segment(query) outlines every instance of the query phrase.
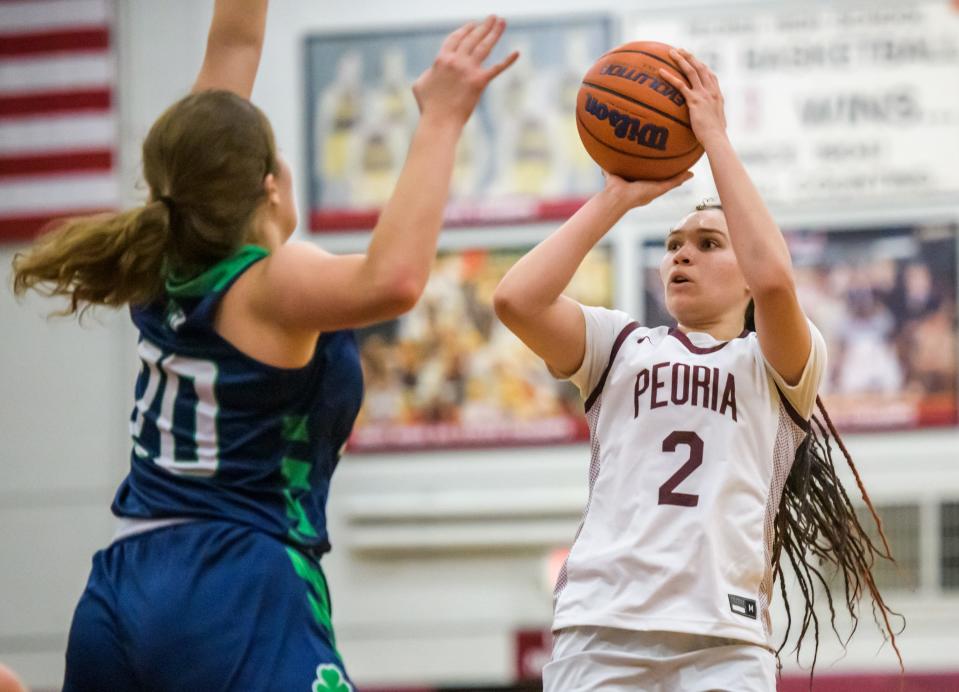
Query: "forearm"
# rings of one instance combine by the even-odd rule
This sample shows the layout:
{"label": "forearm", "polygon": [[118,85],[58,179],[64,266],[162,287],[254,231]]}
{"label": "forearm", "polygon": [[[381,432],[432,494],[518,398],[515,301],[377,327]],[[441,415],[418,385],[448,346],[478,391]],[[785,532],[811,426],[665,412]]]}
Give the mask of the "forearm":
{"label": "forearm", "polygon": [[234,45],[240,44],[252,46],[262,46],[265,31],[268,0],[216,0],[213,18],[208,36],[208,42],[215,42]]}
{"label": "forearm", "polygon": [[508,271],[497,288],[497,300],[502,305],[507,305],[511,311],[533,315],[551,306],[564,291],[587,254],[619,220],[631,206],[607,190],[595,195],[557,230],[523,257]]}
{"label": "forearm", "polygon": [[727,137],[722,133],[709,138],[704,144],[727,222],[732,245],[743,274],[754,295],[765,290],[776,290],[793,287],[791,260],[785,240],[776,223]]}
{"label": "forearm", "polygon": [[251,94],[261,58],[266,22],[268,0],[217,0],[208,36],[203,64],[192,89],[193,93],[211,89],[217,89],[231,91],[248,100]]}
{"label": "forearm", "polygon": [[400,284],[419,294],[425,286],[434,257],[448,197],[456,146],[462,130],[461,124],[447,119],[436,119],[424,114],[414,134],[407,157],[393,192],[377,221],[367,253],[367,268],[374,283]]}

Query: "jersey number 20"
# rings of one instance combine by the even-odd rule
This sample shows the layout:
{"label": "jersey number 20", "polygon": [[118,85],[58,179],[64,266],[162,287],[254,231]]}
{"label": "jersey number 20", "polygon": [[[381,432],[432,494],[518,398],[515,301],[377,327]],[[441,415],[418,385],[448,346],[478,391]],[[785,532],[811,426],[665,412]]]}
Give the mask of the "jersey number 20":
{"label": "jersey number 20", "polygon": [[698,503],[699,496],[695,494],[676,492],[675,488],[697,468],[702,464],[704,444],[702,439],[695,432],[689,431],[674,431],[664,439],[662,446],[663,452],[675,452],[680,444],[689,447],[689,456],[687,460],[665,483],[660,486],[658,504],[663,505],[674,505],[688,507],[695,507]]}

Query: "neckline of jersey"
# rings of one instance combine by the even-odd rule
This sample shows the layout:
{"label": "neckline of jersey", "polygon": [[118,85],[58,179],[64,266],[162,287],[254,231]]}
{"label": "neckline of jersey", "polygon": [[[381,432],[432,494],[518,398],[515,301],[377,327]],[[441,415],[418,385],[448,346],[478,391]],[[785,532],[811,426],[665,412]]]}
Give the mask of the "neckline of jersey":
{"label": "neckline of jersey", "polygon": [[[710,347],[702,347],[695,345],[689,337],[687,333],[682,332],[678,327],[670,327],[668,333],[669,335],[677,339],[686,349],[692,353],[701,355],[706,354],[713,353],[723,348],[732,341],[737,339],[744,338],[751,332],[745,328],[738,336],[728,341],[719,342],[715,345]],[[715,341],[717,341],[714,337],[706,332],[690,332],[697,334],[704,334]]]}
{"label": "neckline of jersey", "polygon": [[172,276],[168,277],[165,282],[165,288],[168,295],[172,297],[195,297],[218,291],[230,281],[237,273],[253,262],[266,256],[270,253],[264,248],[256,245],[249,244],[243,246],[233,255],[213,265],[198,275],[185,280]]}

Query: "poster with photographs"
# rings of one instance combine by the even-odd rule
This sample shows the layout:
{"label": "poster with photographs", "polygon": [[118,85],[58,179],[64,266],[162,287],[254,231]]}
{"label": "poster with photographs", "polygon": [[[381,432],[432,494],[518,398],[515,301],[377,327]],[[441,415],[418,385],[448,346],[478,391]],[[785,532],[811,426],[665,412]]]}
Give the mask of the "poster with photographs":
{"label": "poster with photographs", "polygon": [[[955,226],[930,224],[887,228],[802,230],[787,233],[800,299],[806,313],[824,334],[828,350],[828,369],[821,392],[832,419],[842,429],[853,431],[900,429],[957,424],[957,408],[957,361],[957,235]],[[674,324],[664,305],[663,289],[658,270],[663,253],[662,242],[648,242],[644,248],[644,305],[647,324]]]}
{"label": "poster with photographs", "polygon": [[[351,451],[362,452],[432,448],[565,443],[588,438],[580,394],[573,385],[551,377],[542,361],[501,324],[493,313],[492,294],[501,277],[528,249],[475,249],[443,253],[436,260],[424,295],[411,312],[398,319],[358,331],[358,337],[365,383],[364,403],[349,443]],[[613,297],[612,263],[610,249],[600,246],[587,255],[567,293],[587,304],[611,306]]]}
{"label": "poster with photographs", "polygon": [[[581,79],[592,62],[611,46],[610,21],[599,16],[547,22],[511,22],[487,63],[493,65],[515,49],[521,52],[517,63],[490,84],[465,129],[457,151],[446,219],[448,225],[472,225],[565,218],[602,185],[601,173],[582,147],[575,124],[575,102]],[[315,231],[370,229],[398,179],[419,115],[410,86],[419,74],[430,66],[445,36],[454,26],[397,32],[316,35],[306,40],[307,97],[306,102],[307,142],[310,171],[310,230]]]}

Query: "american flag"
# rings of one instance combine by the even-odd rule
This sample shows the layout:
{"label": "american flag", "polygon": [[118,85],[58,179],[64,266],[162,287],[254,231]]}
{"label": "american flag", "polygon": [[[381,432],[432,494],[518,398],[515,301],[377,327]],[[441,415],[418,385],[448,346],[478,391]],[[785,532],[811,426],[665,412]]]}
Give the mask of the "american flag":
{"label": "american flag", "polygon": [[117,208],[119,200],[116,154],[118,131],[114,94],[116,63],[111,40],[113,0],[0,0],[0,241],[29,239],[53,218]]}

